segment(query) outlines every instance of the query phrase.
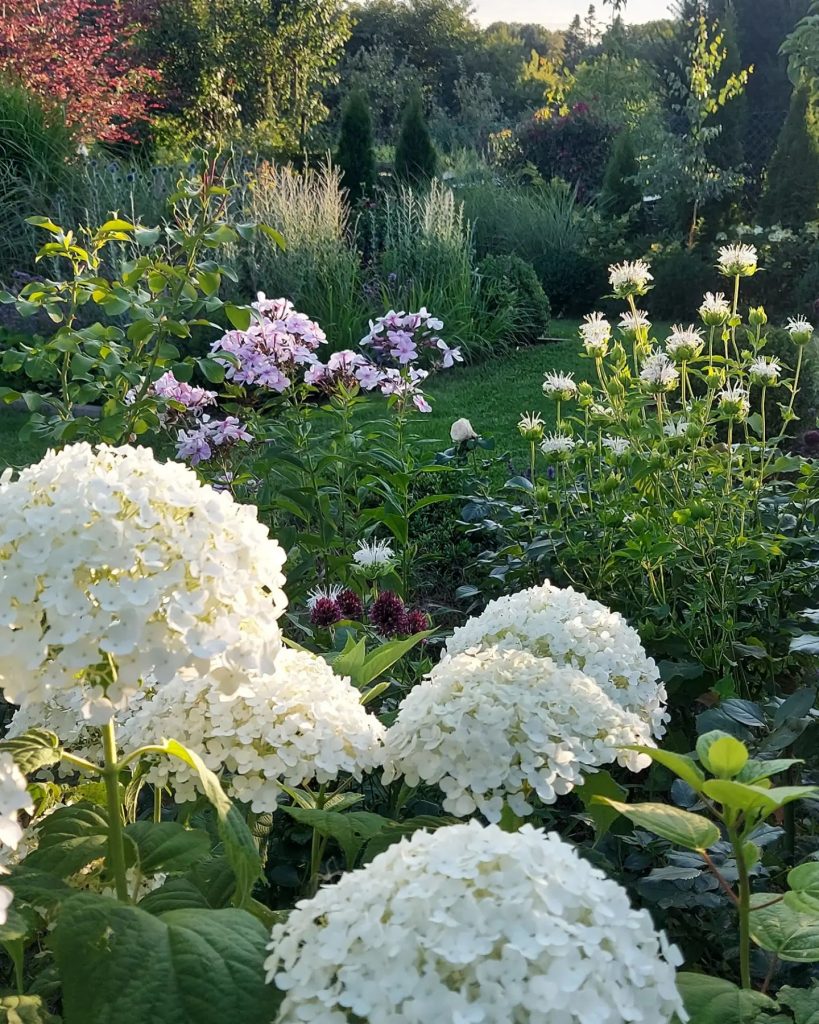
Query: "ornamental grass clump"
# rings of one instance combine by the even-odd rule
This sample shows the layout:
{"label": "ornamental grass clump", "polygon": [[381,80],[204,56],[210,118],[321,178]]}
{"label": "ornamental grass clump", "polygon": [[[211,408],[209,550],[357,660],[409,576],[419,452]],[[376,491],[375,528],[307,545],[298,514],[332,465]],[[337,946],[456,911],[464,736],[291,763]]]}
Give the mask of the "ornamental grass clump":
{"label": "ornamental grass clump", "polygon": [[[120,736],[126,748],[152,745],[171,735],[185,746],[197,750],[207,767],[221,777],[229,794],[259,813],[276,811],[283,785],[294,787],[314,781],[323,786],[345,772],[357,779],[380,764],[383,725],[360,704],[361,695],[346,678],[335,675],[325,660],[311,653],[284,648],[278,655],[272,674],[252,678],[228,699],[207,676],[182,674],[169,685],[156,689],[124,722]],[[193,800],[201,790],[201,777],[185,761],[163,758],[152,764],[146,777],[154,786],[169,787],[178,803]]]}
{"label": "ornamental grass clump", "polygon": [[534,1024],[622,1024],[627,1021],[667,1024],[677,1013],[682,1021],[688,1019],[675,986],[674,967],[682,961],[678,952],[654,926],[647,911],[631,909],[626,891],[582,859],[557,834],[545,834],[526,825],[516,834],[473,822],[415,834],[410,840],[392,845],[363,869],[350,873],[297,906],[284,924],[274,925],[266,964],[268,980],[284,992],[278,1023],[348,1024],[350,1020],[395,1024],[429,1024],[432,1020],[491,1024],[504,1020]]}
{"label": "ornamental grass clump", "polygon": [[533,812],[530,795],[536,795],[543,804],[551,804],[583,782],[583,774],[616,760],[637,771],[649,765],[648,757],[621,749],[628,744],[654,745],[649,725],[637,714],[620,707],[588,674],[525,650],[502,646],[478,649],[442,659],[402,702],[395,723],[386,733],[384,782],[402,777],[407,785],[437,784],[444,794],[443,809],[457,816],[466,816],[478,809],[489,821],[500,821],[505,801],[520,818]]}
{"label": "ornamental grass clump", "polygon": [[61,692],[81,690],[85,697],[84,714],[90,719],[103,722],[147,684],[162,688],[185,666],[210,678],[213,686],[229,696],[246,677],[271,671],[281,643],[278,619],[285,607],[282,549],[257,519],[256,510],[201,484],[193,471],[175,464],[161,464],[147,448],[92,446],[82,443],[46,455],[40,463],[21,471],[16,480],[8,469],[0,479],[4,515],[0,530],[0,625],[0,680],[7,700],[20,705],[46,701]]}

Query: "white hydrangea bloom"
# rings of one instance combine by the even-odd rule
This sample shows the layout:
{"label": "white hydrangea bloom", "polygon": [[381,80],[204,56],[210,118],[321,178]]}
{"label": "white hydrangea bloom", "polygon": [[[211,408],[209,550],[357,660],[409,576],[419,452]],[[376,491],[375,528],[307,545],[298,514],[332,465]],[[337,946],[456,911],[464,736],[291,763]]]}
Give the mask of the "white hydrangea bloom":
{"label": "white hydrangea bloom", "polygon": [[[162,686],[185,665],[207,675],[230,694],[246,675],[270,671],[281,643],[277,620],[285,606],[282,569],[285,554],[257,518],[255,508],[237,504],[230,495],[201,484],[193,471],[176,463],[161,464],[147,448],[74,445],[48,455],[13,479],[9,469],[0,477],[0,495],[4,510],[0,530],[0,679],[7,699],[22,706],[83,685],[88,717],[101,722],[137,692],[150,674]],[[114,682],[98,668],[110,661],[117,667]]]}
{"label": "white hydrangea bloom", "polygon": [[654,661],[646,655],[637,633],[622,616],[572,588],[557,588],[547,581],[542,584],[490,602],[481,614],[471,618],[461,627],[456,628],[446,643],[446,653],[453,655],[479,647],[494,647],[525,650],[539,657],[552,659],[559,665],[568,665],[589,675],[616,703],[637,714],[651,726],[651,731],[657,739],[665,733],[664,724],[668,719],[665,709],[667,696]]}
{"label": "white hydrangea bloom", "polygon": [[637,771],[651,764],[648,756],[620,749],[629,744],[653,745],[649,724],[611,699],[592,678],[576,669],[521,650],[493,647],[444,658],[402,701],[396,720],[385,736],[385,783],[401,775],[411,787],[423,782],[439,785],[444,794],[443,809],[461,817],[479,810],[491,821],[499,821],[505,799],[519,817],[533,811],[525,793],[533,790],[543,803],[551,803],[583,782],[583,772],[617,761]]}
{"label": "white hydrangea bloom", "polygon": [[298,904],[285,923],[273,927],[266,977],[285,993],[278,1024],[347,1024],[352,1019],[381,1024],[429,1024],[434,1021],[467,1024],[624,1024],[667,1024],[675,1015],[688,1020],[675,986],[675,968],[683,959],[655,928],[647,911],[632,909],[625,889],[577,856],[573,847],[558,836],[526,826],[514,834],[473,822],[417,833],[411,839],[392,845],[367,865]]}
{"label": "white hydrangea bloom", "polygon": [[16,849],[23,835],[23,830],[18,819],[19,811],[33,812],[33,803],[27,789],[26,779],[8,752],[1,752],[0,757],[0,844]]}
{"label": "white hydrangea bloom", "polygon": [[[184,674],[148,697],[125,720],[119,732],[124,750],[170,737],[197,751],[211,770],[224,773],[228,794],[250,804],[257,813],[275,811],[282,781],[292,787],[314,779],[321,785],[346,772],[357,778],[380,763],[383,725],[360,704],[360,695],[347,678],[336,676],[324,660],[310,653],[283,648],[271,675],[257,678],[228,699],[205,678],[186,678]],[[163,758],[151,767],[148,779],[158,785],[170,785],[179,803],[197,796],[198,777],[183,761]]]}
{"label": "white hydrangea bloom", "polygon": [[[79,685],[74,690],[57,691],[47,702],[31,701],[16,711],[8,727],[7,736],[14,739],[35,728],[46,729],[58,736],[64,749],[73,754],[100,765],[103,760],[101,730],[88,722],[84,715],[87,696]],[[77,767],[64,762],[56,767],[57,775],[75,775]]]}

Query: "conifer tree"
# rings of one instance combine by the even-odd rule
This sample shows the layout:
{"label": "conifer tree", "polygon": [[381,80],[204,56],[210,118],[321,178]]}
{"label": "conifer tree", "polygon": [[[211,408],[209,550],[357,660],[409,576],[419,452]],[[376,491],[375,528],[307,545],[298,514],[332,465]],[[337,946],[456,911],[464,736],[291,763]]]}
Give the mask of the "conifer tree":
{"label": "conifer tree", "polygon": [[366,96],[362,90],[354,89],[348,96],[342,114],[338,147],[336,161],[342,172],[343,185],[347,190],[351,204],[356,204],[374,189],[376,178],[376,164],[373,141],[373,132],[369,106]]}
{"label": "conifer tree", "polygon": [[404,112],[395,158],[395,172],[398,178],[409,183],[421,183],[430,179],[435,175],[437,164],[437,155],[424,116],[421,95],[416,91],[411,97]]}
{"label": "conifer tree", "polygon": [[606,168],[601,191],[601,202],[607,211],[616,215],[625,214],[634,206],[641,202],[641,191],[635,179],[638,172],[637,160],[632,137],[628,131],[623,130],[616,136]]}
{"label": "conifer tree", "polygon": [[788,115],[780,134],[776,149],[768,167],[766,184],[759,213],[768,224],[779,223],[785,226],[797,228],[819,216],[819,108],[808,84],[802,84],[793,94]]}

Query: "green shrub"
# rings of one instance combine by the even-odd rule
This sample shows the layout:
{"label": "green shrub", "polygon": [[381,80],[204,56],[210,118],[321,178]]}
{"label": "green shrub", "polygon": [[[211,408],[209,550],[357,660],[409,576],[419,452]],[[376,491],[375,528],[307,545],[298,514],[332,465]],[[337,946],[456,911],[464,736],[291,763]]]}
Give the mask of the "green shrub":
{"label": "green shrub", "polygon": [[559,177],[571,183],[577,190],[582,199],[587,200],[594,196],[600,188],[611,145],[611,127],[591,112],[586,104],[580,102],[565,117],[547,118],[536,116],[519,130],[517,137],[523,160],[532,164],[544,179]]}
{"label": "green shrub", "polygon": [[519,314],[523,328],[522,335],[516,341],[530,341],[543,336],[548,328],[551,312],[549,300],[532,265],[512,253],[485,257],[478,266],[478,273],[482,283],[487,292],[510,297]]}
{"label": "green shrub", "polygon": [[795,228],[801,227],[805,222],[815,219],[819,210],[819,108],[806,84],[794,92],[789,111],[768,169],[766,184],[760,207],[761,216],[768,223],[776,223]]}
{"label": "green shrub", "polygon": [[698,308],[706,291],[714,289],[714,272],[710,262],[700,252],[689,250],[678,244],[672,244],[649,256],[654,280],[653,287],[644,300],[645,305],[653,318],[661,320],[672,320],[689,316],[691,310]]}
{"label": "green shrub", "polygon": [[356,204],[374,188],[376,180],[376,167],[372,125],[367,97],[362,90],[356,89],[351,92],[343,109],[336,162],[342,172],[342,184],[347,189],[351,203]]}
{"label": "green shrub", "polygon": [[395,152],[395,172],[398,178],[405,182],[419,184],[434,177],[437,167],[437,154],[424,117],[421,95],[417,91],[411,98],[403,115],[400,134]]}
{"label": "green shrub", "polygon": [[641,191],[635,179],[638,169],[635,150],[631,134],[626,131],[621,131],[616,138],[606,167],[601,190],[601,204],[606,212],[621,215],[628,213],[633,207],[641,203],[642,198]]}

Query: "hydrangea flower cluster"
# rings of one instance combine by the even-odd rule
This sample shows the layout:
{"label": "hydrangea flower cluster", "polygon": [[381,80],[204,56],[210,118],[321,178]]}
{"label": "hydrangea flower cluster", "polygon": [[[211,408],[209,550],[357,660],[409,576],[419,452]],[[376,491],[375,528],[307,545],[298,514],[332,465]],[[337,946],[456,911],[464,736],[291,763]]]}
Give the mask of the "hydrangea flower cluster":
{"label": "hydrangea flower cluster", "polygon": [[612,700],[641,717],[650,727],[652,735],[658,738],[663,735],[668,717],[665,708],[667,696],[654,661],[646,655],[637,633],[620,615],[572,588],[557,588],[547,581],[541,585],[499,598],[489,603],[482,613],[456,629],[446,643],[446,653],[453,655],[476,648],[498,646],[504,649],[521,649],[542,658],[550,658],[559,665],[568,665],[590,676]]}
{"label": "hydrangea flower cluster", "polygon": [[[261,291],[252,306],[260,316],[251,323],[246,331],[232,330],[213,343],[211,351],[213,357],[224,365],[227,379],[239,384],[253,385],[281,393],[290,387],[299,367],[309,367],[317,362],[316,352],[328,339],[318,324],[296,310],[291,302],[283,298],[270,301]],[[220,351],[229,354],[231,359],[219,358]]]}
{"label": "hydrangea flower cluster", "polygon": [[[313,780],[323,785],[344,772],[359,778],[380,763],[383,725],[360,705],[360,694],[347,679],[335,675],[324,659],[310,653],[282,648],[270,674],[252,678],[228,699],[210,677],[182,672],[174,681],[146,697],[122,725],[121,736],[125,748],[133,748],[171,736],[197,751],[211,770],[225,773],[226,788],[231,796],[250,805],[256,813],[275,812],[282,784],[294,787]],[[170,785],[178,802],[196,798],[199,782],[197,774],[179,760],[163,758],[151,766],[147,779],[160,786]]]}
{"label": "hydrangea flower cluster", "polygon": [[619,749],[628,744],[653,745],[650,727],[640,716],[619,706],[588,674],[524,650],[489,647],[444,658],[402,702],[395,723],[387,732],[384,782],[402,776],[411,787],[423,782],[441,786],[444,811],[463,817],[478,810],[490,821],[499,822],[505,800],[519,817],[534,810],[526,795],[531,791],[548,805],[583,782],[583,773],[616,760],[637,771],[650,765],[649,757]]}
{"label": "hydrangea flower cluster", "polygon": [[285,923],[273,927],[266,977],[285,993],[278,1020],[283,1024],[346,1024],[351,1018],[387,1024],[427,1024],[431,1021],[458,1021],[475,1024],[525,1020],[531,1024],[622,1024],[623,1020],[667,1024],[675,1015],[687,1019],[674,981],[681,956],[654,927],[647,910],[633,910],[625,890],[582,859],[562,838],[526,826],[514,834],[473,822],[416,834],[390,847],[367,865],[298,904]]}
{"label": "hydrangea flower cluster", "polygon": [[[10,850],[16,850],[24,836],[24,830],[21,826],[18,819],[19,812],[33,813],[34,805],[28,792],[26,779],[9,753],[3,752],[0,756],[0,856]],[[9,907],[13,899],[13,892],[5,886],[0,886],[0,925],[5,924]],[[0,867],[0,875],[4,871]]]}
{"label": "hydrangea flower cluster", "polygon": [[0,478],[4,514],[0,529],[0,680],[7,700],[20,705],[48,701],[51,695],[81,687],[86,696],[85,716],[103,722],[151,677],[160,688],[185,666],[207,675],[226,693],[234,692],[246,676],[269,672],[281,644],[277,620],[285,607],[282,570],[285,554],[256,517],[256,510],[201,484],[193,471],[174,463],[161,464],[146,447],[94,448],[83,443],[47,453],[41,462],[22,471],[16,480],[9,469]]}

